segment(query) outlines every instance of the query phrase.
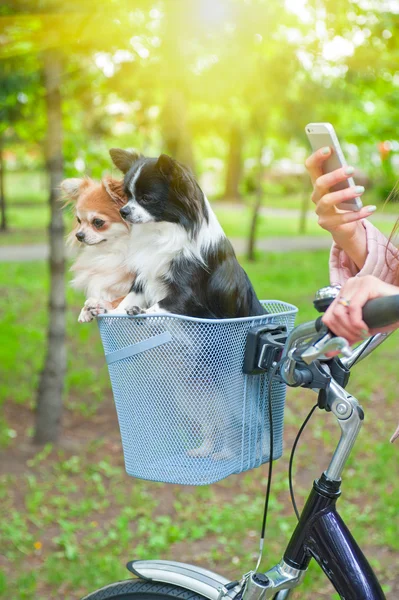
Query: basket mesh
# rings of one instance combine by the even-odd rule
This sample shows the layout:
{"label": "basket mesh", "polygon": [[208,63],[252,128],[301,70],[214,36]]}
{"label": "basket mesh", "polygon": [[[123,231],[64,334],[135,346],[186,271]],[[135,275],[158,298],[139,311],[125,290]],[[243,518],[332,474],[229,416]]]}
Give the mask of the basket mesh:
{"label": "basket mesh", "polygon": [[[135,477],[164,482],[193,485],[208,484],[257,466],[269,460],[270,427],[267,402],[267,375],[244,375],[242,371],[247,332],[251,327],[265,323],[285,324],[288,330],[292,329],[297,310],[294,306],[278,301],[264,301],[264,306],[269,314],[243,319],[205,320],[169,315],[153,315],[129,317],[104,315],[97,319],[107,360],[120,428],[127,473]],[[274,458],[281,457],[285,392],[285,385],[273,381],[272,395],[274,434]]]}

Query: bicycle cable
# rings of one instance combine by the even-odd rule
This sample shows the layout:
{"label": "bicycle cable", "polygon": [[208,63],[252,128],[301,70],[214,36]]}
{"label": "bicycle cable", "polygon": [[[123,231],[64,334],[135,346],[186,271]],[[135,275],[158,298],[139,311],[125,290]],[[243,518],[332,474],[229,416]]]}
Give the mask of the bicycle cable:
{"label": "bicycle cable", "polygon": [[291,500],[295,514],[299,522],[300,517],[295,498],[293,486],[292,472],[294,456],[300,437],[314,412],[318,406],[317,402],[311,409],[301,426],[297,434],[293,445],[291,451],[289,463],[289,468],[288,472],[289,478],[289,488]]}
{"label": "bicycle cable", "polygon": [[364,353],[373,341],[371,336],[371,338],[368,341],[368,342],[356,358],[351,365],[351,368],[359,361]]}
{"label": "bicycle cable", "polygon": [[273,469],[273,452],[274,438],[273,425],[272,402],[272,389],[273,379],[276,377],[277,373],[281,366],[289,357],[287,356],[274,365],[269,374],[267,393],[268,408],[269,414],[270,440],[269,465],[268,470],[268,478],[266,490],[263,517],[260,540],[258,560],[254,571],[257,572],[261,562],[263,551],[265,536],[269,501]]}

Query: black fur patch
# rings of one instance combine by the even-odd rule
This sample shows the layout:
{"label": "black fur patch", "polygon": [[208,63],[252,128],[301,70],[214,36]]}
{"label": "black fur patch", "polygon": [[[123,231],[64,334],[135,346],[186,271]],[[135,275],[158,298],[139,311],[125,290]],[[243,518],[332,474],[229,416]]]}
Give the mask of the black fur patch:
{"label": "black fur patch", "polygon": [[228,240],[224,237],[216,248],[210,250],[205,257],[206,266],[194,261],[181,257],[174,260],[171,266],[171,277],[166,282],[170,290],[168,296],[159,303],[161,308],[177,314],[206,318],[235,318],[265,314],[265,311],[258,299],[249,278],[237,261],[232,246]]}
{"label": "black fur patch", "polygon": [[[157,222],[164,221],[179,224],[193,237],[197,234],[204,220],[208,222],[209,217],[203,193],[190,171],[177,162],[165,155],[161,155],[159,159],[143,158],[137,160],[127,173],[124,182],[125,193],[129,199],[134,198]],[[140,168],[140,173],[135,181],[135,177]]]}
{"label": "black fur patch", "polygon": [[129,292],[133,292],[137,294],[141,294],[144,293],[144,287],[142,283],[137,278],[133,283],[131,288]]}

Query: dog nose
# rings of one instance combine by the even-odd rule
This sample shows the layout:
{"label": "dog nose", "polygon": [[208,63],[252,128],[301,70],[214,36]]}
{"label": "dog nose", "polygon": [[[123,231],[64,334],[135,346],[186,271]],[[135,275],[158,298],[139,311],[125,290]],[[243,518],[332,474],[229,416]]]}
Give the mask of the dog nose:
{"label": "dog nose", "polygon": [[130,209],[127,205],[123,207],[122,207],[119,212],[123,218],[126,218],[130,213]]}
{"label": "dog nose", "polygon": [[80,242],[84,240],[85,236],[86,235],[82,232],[80,231],[76,233],[76,237]]}

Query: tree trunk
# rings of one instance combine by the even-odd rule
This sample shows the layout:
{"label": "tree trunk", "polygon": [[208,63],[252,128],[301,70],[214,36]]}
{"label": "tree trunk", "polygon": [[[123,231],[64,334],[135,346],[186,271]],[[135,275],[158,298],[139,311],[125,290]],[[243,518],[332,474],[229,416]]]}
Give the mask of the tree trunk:
{"label": "tree trunk", "polygon": [[225,193],[224,195],[226,200],[236,200],[240,198],[239,188],[242,172],[242,152],[243,140],[241,128],[237,125],[233,125],[230,134],[230,143],[227,167],[225,189]]}
{"label": "tree trunk", "polygon": [[306,234],[307,216],[308,210],[310,202],[310,194],[305,194],[303,197],[301,205],[299,224],[299,234]]}
{"label": "tree trunk", "polygon": [[0,231],[6,232],[7,228],[6,204],[4,185],[4,175],[5,177],[4,163],[3,146],[2,139],[0,139]]}
{"label": "tree trunk", "polygon": [[261,140],[259,152],[257,174],[256,194],[251,221],[249,236],[248,241],[248,247],[247,256],[249,261],[255,261],[255,256],[256,232],[258,218],[262,202],[263,195],[262,188],[262,183],[263,167],[262,162],[263,144],[263,140]]}
{"label": "tree trunk", "polygon": [[66,315],[64,230],[63,215],[59,195],[60,184],[63,177],[62,124],[60,82],[62,71],[62,62],[59,54],[53,50],[44,54],[43,61],[46,96],[47,119],[46,162],[50,185],[50,205],[51,217],[49,229],[50,254],[49,261],[50,274],[49,319],[47,338],[47,351],[44,368],[41,374],[37,395],[35,436],[34,441],[39,444],[56,441],[59,435],[62,407],[62,400],[66,367],[66,352],[65,337]]}
{"label": "tree trunk", "polygon": [[193,147],[188,113],[189,105],[190,91],[187,87],[187,68],[184,58],[185,49],[182,45],[182,38],[179,33],[183,25],[185,12],[190,10],[188,3],[172,0],[164,2],[165,16],[165,26],[163,44],[165,62],[161,68],[160,76],[166,95],[161,116],[162,136],[166,152],[195,172],[195,165]]}
{"label": "tree trunk", "polygon": [[194,158],[191,134],[189,128],[188,121],[186,100],[183,92],[177,89],[173,89],[168,92],[167,98],[162,113],[162,129],[165,148],[167,153],[180,162],[187,166],[194,172]]}

